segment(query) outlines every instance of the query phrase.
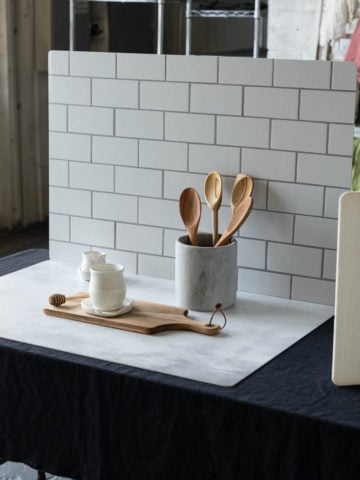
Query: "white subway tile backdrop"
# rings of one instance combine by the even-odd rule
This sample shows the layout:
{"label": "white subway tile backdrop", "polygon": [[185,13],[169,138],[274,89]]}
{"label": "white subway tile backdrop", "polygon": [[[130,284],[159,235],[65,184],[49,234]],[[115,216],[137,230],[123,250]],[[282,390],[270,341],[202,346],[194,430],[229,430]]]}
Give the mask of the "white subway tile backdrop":
{"label": "white subway tile backdrop", "polygon": [[338,197],[351,185],[351,165],[356,71],[352,63],[242,58],[54,51],[49,54],[50,257],[78,264],[81,252],[90,248],[106,250],[109,261],[123,263],[128,272],[174,279],[175,239],[186,233],[179,214],[178,201],[181,191],[190,186],[197,188],[203,201],[201,231],[211,231],[211,215],[204,198],[203,185],[208,171],[218,170],[224,179],[224,196],[219,221],[220,229],[225,228],[230,216],[229,198],[234,177],[241,171],[254,177],[254,209],[238,235],[239,290],[329,304],[334,303],[334,288]]}

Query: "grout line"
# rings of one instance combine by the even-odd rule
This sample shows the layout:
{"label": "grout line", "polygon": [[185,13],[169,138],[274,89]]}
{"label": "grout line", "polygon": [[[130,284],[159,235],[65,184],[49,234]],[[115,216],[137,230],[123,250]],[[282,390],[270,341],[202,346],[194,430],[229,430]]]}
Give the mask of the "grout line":
{"label": "grout line", "polygon": [[293,218],[292,233],[292,239],[291,244],[294,245],[295,245],[295,234],[296,218],[296,214],[293,214]]}
{"label": "grout line", "polygon": [[113,137],[116,137],[116,108],[114,108],[113,111]]}

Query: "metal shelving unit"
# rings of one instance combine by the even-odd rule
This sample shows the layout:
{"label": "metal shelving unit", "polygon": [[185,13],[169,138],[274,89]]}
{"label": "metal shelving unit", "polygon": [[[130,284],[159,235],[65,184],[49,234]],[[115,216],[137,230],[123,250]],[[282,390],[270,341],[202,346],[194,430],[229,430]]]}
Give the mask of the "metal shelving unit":
{"label": "metal shelving unit", "polygon": [[[221,18],[225,19],[234,18],[252,18],[254,23],[253,57],[256,58],[259,56],[259,48],[262,31],[261,0],[254,0],[254,6],[253,10],[229,9],[199,9],[193,8],[193,4],[192,0],[186,0],[185,13],[185,54],[188,55],[191,53],[191,40],[192,18]],[[164,6],[167,1],[178,2],[182,0],[90,0],[93,1],[102,2],[107,1],[121,3],[157,3],[157,54],[163,54],[164,22]],[[70,50],[74,50],[75,42],[75,20],[76,2],[80,0],[69,0],[70,17],[69,26],[69,34]]]}
{"label": "metal shelving unit", "polygon": [[[157,27],[157,54],[163,53],[163,44],[164,22],[164,6],[165,0],[90,0],[100,2],[108,1],[120,3],[157,3],[157,20],[158,18]],[[69,0],[69,49],[74,51],[75,43],[75,22],[76,0]]]}
{"label": "metal shelving unit", "polygon": [[191,40],[192,18],[222,18],[226,19],[233,18],[253,18],[254,22],[254,32],[253,53],[253,57],[256,58],[259,56],[259,52],[260,36],[262,29],[261,5],[260,0],[254,0],[254,10],[226,9],[193,9],[193,4],[192,0],[186,0],[186,39],[185,52],[188,56],[191,52]]}

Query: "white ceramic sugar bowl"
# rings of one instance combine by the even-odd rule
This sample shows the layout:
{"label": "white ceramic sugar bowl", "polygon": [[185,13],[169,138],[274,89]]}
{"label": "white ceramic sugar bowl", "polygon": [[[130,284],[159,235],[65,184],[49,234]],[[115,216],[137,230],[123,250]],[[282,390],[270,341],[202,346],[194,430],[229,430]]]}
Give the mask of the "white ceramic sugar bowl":
{"label": "white ceramic sugar bowl", "polygon": [[121,308],[125,299],[126,293],[126,285],[124,275],[124,266],[115,264],[107,264],[97,264],[90,267],[90,276],[89,295],[94,309],[106,312],[117,310]]}
{"label": "white ceramic sugar bowl", "polygon": [[86,251],[82,253],[82,259],[81,264],[78,269],[78,273],[83,280],[90,280],[90,268],[97,264],[104,264],[106,260],[106,253],[98,251]]}

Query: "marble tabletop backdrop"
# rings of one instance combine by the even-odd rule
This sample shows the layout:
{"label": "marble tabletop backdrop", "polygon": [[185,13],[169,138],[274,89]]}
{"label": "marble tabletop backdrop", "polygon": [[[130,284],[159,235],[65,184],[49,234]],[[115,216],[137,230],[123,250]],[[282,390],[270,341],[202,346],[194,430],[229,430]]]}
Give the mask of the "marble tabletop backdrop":
{"label": "marble tabletop backdrop", "polygon": [[[146,335],[44,315],[42,311],[50,294],[58,292],[70,295],[80,291],[87,291],[89,283],[80,279],[73,265],[52,261],[47,261],[0,278],[0,295],[2,303],[2,313],[0,323],[0,333],[1,337],[150,370],[222,386],[232,386],[266,363],[333,315],[333,307],[254,294],[238,292],[236,305],[225,312],[228,321],[225,329],[215,336],[207,336],[187,331],[171,331],[150,335]],[[128,297],[171,305],[175,305],[175,290],[173,281],[125,273]],[[189,312],[189,316],[195,320],[208,321],[209,313]],[[213,320],[219,323],[223,320],[221,315]]]}

